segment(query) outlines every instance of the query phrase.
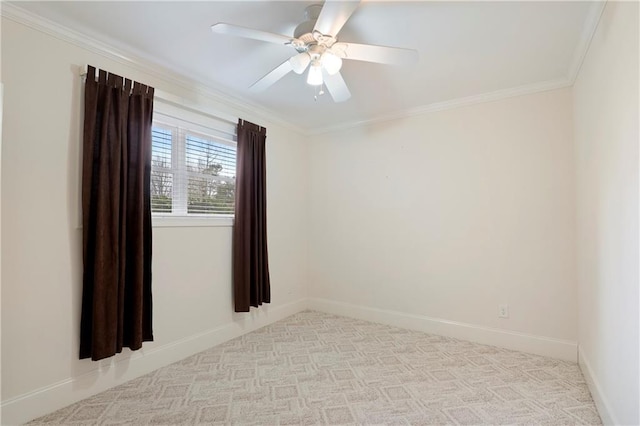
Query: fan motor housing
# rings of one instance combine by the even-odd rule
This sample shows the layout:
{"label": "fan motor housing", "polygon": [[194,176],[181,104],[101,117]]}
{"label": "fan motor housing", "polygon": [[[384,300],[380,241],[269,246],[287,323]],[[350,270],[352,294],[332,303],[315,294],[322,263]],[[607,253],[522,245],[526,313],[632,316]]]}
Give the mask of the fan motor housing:
{"label": "fan motor housing", "polygon": [[300,52],[307,51],[309,44],[315,44],[316,40],[313,35],[313,30],[322,8],[322,4],[314,4],[306,7],[304,13],[305,21],[299,24],[294,31],[293,37],[305,43],[305,46],[296,46],[296,50]]}

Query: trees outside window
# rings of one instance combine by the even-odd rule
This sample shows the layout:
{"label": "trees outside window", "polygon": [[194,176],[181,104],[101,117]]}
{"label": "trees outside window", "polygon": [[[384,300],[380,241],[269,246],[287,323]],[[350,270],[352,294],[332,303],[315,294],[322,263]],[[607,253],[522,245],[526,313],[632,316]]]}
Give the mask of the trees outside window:
{"label": "trees outside window", "polygon": [[236,147],[230,143],[211,136],[201,134],[177,127],[172,127],[154,123],[152,143],[152,169],[151,178],[152,212],[165,215],[209,215],[232,216],[234,212]]}

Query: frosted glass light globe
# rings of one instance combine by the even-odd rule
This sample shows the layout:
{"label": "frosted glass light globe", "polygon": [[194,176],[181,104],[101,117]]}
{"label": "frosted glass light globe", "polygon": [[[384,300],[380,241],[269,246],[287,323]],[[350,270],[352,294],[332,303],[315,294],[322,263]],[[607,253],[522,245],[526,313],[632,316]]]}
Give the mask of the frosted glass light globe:
{"label": "frosted glass light globe", "polygon": [[322,66],[320,62],[316,60],[313,60],[309,69],[307,80],[307,84],[315,86],[322,85],[323,83],[322,70]]}
{"label": "frosted glass light globe", "polygon": [[342,59],[336,55],[330,52],[325,52],[321,58],[322,65],[329,75],[333,75],[340,71],[342,64]]}

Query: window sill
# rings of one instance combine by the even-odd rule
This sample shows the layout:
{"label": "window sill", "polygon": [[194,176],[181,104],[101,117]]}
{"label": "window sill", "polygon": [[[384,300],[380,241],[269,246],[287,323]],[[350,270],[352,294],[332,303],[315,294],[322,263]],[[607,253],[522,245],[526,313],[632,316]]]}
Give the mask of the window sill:
{"label": "window sill", "polygon": [[234,217],[218,217],[196,216],[174,216],[152,215],[152,226],[155,227],[232,227],[234,222]]}

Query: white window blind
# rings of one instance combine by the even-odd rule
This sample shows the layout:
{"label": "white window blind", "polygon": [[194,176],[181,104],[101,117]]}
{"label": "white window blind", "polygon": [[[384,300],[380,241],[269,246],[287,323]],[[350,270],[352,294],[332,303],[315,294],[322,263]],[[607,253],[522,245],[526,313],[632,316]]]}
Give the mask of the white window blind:
{"label": "white window blind", "polygon": [[233,217],[234,211],[236,160],[236,151],[235,134],[229,135],[230,131],[211,128],[160,114],[155,114],[152,133],[151,198],[152,213],[157,216]]}

